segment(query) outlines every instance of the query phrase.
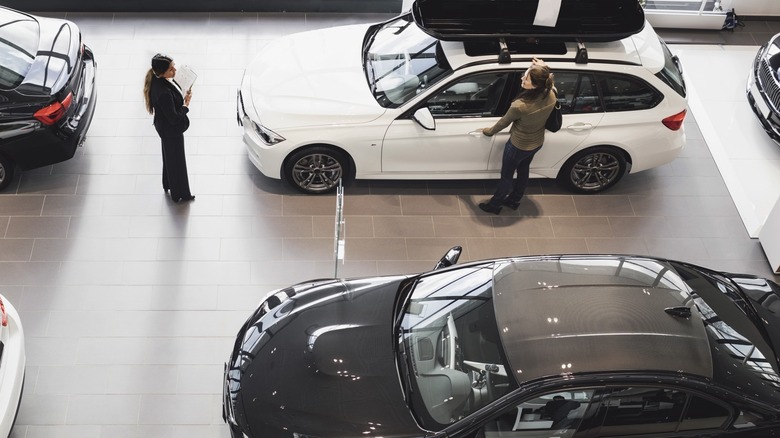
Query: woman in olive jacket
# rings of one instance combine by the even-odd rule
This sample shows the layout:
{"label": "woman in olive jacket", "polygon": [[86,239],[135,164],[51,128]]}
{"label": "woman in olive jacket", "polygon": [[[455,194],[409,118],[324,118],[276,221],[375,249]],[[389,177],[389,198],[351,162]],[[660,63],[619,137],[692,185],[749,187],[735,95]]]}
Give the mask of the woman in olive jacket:
{"label": "woman in olive jacket", "polygon": [[[557,101],[553,75],[547,65],[541,60],[534,58],[531,65],[522,78],[521,91],[517,99],[513,101],[507,113],[493,126],[482,130],[483,134],[489,136],[494,135],[511,124],[510,137],[504,148],[500,180],[493,196],[490,200],[479,204],[479,208],[488,213],[499,214],[503,205],[513,209],[518,208],[529,178],[530,164],[536,152],[540,150],[544,142],[545,124]],[[518,177],[512,182],[516,172]]]}
{"label": "woman in olive jacket", "polygon": [[184,94],[173,79],[176,73],[175,64],[170,57],[158,54],[152,58],[151,67],[145,78],[144,94],[147,111],[154,116],[153,124],[161,139],[163,164],[162,175],[163,187],[165,191],[170,190],[170,195],[174,202],[190,201],[196,198],[190,192],[185,155],[183,134],[189,127],[188,113],[191,96],[191,90],[187,90]]}

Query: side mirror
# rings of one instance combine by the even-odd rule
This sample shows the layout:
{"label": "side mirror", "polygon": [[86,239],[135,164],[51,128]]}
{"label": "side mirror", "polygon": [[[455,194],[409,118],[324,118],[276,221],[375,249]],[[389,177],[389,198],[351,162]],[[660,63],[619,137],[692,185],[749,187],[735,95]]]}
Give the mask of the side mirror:
{"label": "side mirror", "polygon": [[462,246],[456,246],[448,250],[446,254],[438,261],[434,268],[434,270],[445,268],[456,264],[462,251]]}
{"label": "side mirror", "polygon": [[422,107],[415,111],[412,116],[412,119],[419,124],[426,130],[435,130],[435,120],[433,116],[428,107]]}

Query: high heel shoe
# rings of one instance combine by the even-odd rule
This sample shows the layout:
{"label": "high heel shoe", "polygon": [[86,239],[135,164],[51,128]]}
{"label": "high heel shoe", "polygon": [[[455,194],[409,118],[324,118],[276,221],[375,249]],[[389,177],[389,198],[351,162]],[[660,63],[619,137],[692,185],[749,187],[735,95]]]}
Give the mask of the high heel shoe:
{"label": "high heel shoe", "polygon": [[478,206],[481,210],[490,213],[497,215],[500,214],[502,207],[500,206],[493,206],[488,203],[479,203]]}
{"label": "high heel shoe", "polygon": [[506,199],[501,202],[501,206],[505,206],[513,210],[517,210],[518,209],[520,205],[520,201],[511,201],[507,199]]}
{"label": "high heel shoe", "polygon": [[190,195],[188,196],[179,198],[173,201],[177,203],[188,201],[191,201],[195,199],[195,197],[194,195]]}

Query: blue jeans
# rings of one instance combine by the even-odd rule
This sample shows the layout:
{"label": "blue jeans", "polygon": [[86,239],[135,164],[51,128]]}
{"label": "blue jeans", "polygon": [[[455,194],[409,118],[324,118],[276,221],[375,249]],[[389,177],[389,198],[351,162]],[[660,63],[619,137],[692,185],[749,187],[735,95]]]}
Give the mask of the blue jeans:
{"label": "blue jeans", "polygon": [[[493,196],[488,203],[494,207],[500,206],[503,201],[514,203],[519,201],[523,196],[529,178],[530,168],[530,164],[536,152],[538,152],[541,146],[531,151],[524,151],[517,148],[508,140],[505,145],[503,155],[500,180]],[[518,177],[512,182],[516,171]]]}

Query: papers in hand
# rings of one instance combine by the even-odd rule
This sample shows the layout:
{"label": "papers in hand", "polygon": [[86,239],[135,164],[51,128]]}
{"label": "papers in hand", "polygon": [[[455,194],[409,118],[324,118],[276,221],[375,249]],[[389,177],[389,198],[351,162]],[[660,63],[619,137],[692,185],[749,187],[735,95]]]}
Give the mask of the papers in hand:
{"label": "papers in hand", "polygon": [[187,65],[183,65],[181,66],[177,66],[176,71],[177,69],[174,79],[181,89],[183,94],[190,90],[194,83],[197,78],[197,74]]}

